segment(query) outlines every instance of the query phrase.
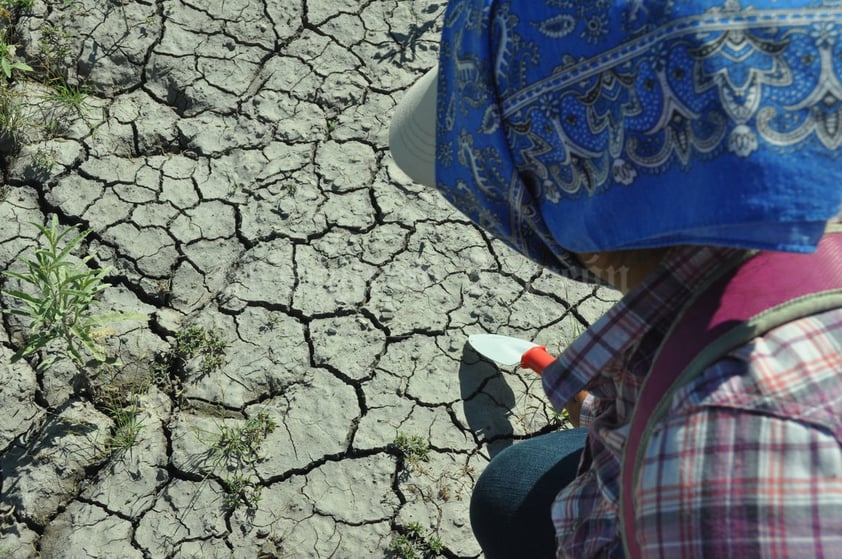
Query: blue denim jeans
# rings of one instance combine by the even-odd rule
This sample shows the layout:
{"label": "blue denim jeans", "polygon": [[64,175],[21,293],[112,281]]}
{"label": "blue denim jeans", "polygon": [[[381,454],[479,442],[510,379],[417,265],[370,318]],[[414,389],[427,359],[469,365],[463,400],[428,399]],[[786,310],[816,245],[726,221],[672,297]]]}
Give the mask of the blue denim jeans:
{"label": "blue denim jeans", "polygon": [[495,456],[477,481],[471,500],[470,514],[473,531],[484,552],[486,559],[541,559],[555,557],[555,534],[551,516],[551,505],[558,492],[575,478],[587,431],[585,428],[550,433],[517,443]]}

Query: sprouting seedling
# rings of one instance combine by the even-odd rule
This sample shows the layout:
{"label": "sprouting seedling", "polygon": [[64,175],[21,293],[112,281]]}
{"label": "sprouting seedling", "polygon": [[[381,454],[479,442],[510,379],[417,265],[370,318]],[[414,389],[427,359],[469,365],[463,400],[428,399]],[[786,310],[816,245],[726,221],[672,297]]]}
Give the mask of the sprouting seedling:
{"label": "sprouting seedling", "polygon": [[30,292],[18,290],[5,290],[1,292],[22,304],[17,308],[4,308],[2,312],[29,318],[28,328],[31,333],[23,345],[10,359],[15,362],[34,353],[56,340],[64,340],[66,354],[78,365],[86,364],[85,353],[89,354],[95,363],[101,364],[107,361],[105,350],[99,341],[111,332],[105,325],[121,320],[134,319],[145,319],[144,315],[133,313],[113,313],[97,315],[90,314],[90,307],[99,293],[108,287],[101,282],[110,269],[93,269],[87,266],[90,256],[77,260],[71,259],[70,254],[91,231],[78,232],[73,226],[59,231],[58,218],[54,215],[50,227],[32,223],[43,235],[45,244],[35,250],[33,259],[25,260],[26,272],[2,271],[4,275],[31,286]]}

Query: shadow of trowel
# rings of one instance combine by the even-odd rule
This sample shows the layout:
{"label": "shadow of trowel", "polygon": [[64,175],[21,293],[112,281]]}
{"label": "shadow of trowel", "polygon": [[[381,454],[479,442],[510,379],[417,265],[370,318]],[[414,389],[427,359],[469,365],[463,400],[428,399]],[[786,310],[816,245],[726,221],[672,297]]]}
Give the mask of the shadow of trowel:
{"label": "shadow of trowel", "polygon": [[463,348],[459,372],[460,390],[466,420],[469,428],[481,442],[487,443],[489,454],[491,458],[512,444],[514,431],[509,418],[516,402],[515,395],[497,366],[483,358],[467,342]]}

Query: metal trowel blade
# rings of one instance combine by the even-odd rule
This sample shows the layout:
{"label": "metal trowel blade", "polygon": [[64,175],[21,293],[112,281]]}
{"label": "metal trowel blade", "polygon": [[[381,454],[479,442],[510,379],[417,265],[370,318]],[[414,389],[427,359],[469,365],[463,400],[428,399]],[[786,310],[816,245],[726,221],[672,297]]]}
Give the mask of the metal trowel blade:
{"label": "metal trowel blade", "polygon": [[469,336],[468,341],[475,350],[484,357],[495,362],[508,366],[519,364],[524,353],[538,345],[528,341],[511,337],[493,334],[476,334]]}

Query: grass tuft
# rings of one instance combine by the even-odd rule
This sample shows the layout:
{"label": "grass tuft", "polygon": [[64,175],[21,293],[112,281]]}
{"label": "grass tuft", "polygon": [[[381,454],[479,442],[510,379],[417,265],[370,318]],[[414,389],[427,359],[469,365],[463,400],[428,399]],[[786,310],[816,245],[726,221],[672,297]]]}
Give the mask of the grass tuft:
{"label": "grass tuft", "polygon": [[120,453],[129,451],[136,443],[143,427],[143,421],[140,417],[141,405],[137,394],[128,394],[127,402],[121,402],[113,401],[105,405],[105,410],[115,423],[106,446],[113,452]]}
{"label": "grass tuft", "polygon": [[0,143],[10,146],[0,149],[0,152],[12,152],[21,142],[23,138],[25,128],[30,125],[29,119],[26,114],[22,103],[17,94],[11,90],[7,83],[0,83]]}
{"label": "grass tuft", "polygon": [[90,89],[86,86],[82,85],[75,85],[69,84],[64,78],[58,78],[51,82],[52,93],[47,96],[47,100],[55,102],[64,110],[80,115],[84,113],[87,98],[90,93]]}

